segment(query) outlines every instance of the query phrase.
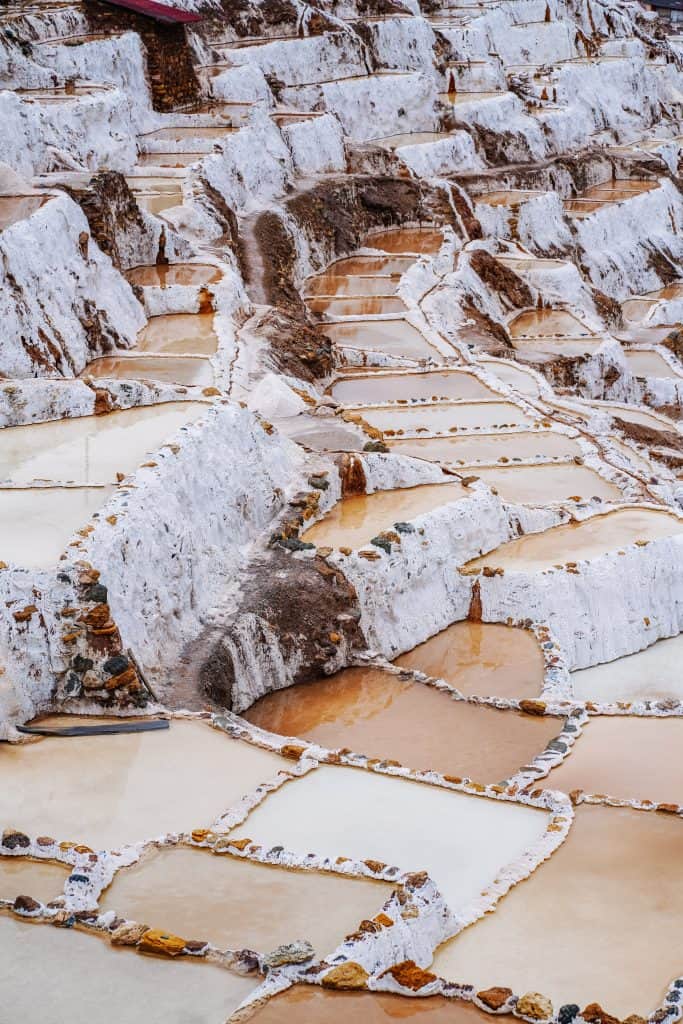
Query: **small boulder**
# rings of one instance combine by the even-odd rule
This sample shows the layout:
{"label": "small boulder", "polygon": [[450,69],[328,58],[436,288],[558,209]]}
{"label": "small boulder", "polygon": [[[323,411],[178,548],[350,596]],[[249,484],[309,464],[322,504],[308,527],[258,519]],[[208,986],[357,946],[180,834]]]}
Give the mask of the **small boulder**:
{"label": "small boulder", "polygon": [[348,961],[332,968],[322,979],[322,987],[337,990],[357,990],[366,988],[369,975],[367,971],[359,964],[353,961]]}
{"label": "small boulder", "polygon": [[548,998],[541,994],[536,992],[529,992],[522,996],[517,1002],[516,1011],[519,1015],[525,1016],[537,1020],[547,1020],[553,1016],[553,1008],[552,1003]]}
{"label": "small boulder", "polygon": [[312,959],[315,954],[313,947],[308,941],[295,941],[295,942],[278,946],[264,958],[264,964],[267,968],[272,969],[288,964],[300,964]]}
{"label": "small boulder", "polygon": [[512,989],[505,987],[496,986],[477,993],[477,999],[490,1009],[497,1011],[503,1007],[508,1000],[513,994]]}

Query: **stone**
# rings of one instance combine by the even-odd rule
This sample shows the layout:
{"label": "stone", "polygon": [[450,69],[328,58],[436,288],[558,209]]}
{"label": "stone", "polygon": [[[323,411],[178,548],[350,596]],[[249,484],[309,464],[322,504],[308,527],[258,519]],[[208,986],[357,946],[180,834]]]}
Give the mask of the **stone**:
{"label": "stone", "polygon": [[553,1013],[553,1007],[551,1002],[548,998],[541,994],[536,992],[529,992],[520,997],[517,1003],[516,1012],[521,1015],[537,1020],[546,1020],[552,1017]]}
{"label": "stone", "polygon": [[589,1024],[619,1024],[619,1019],[608,1013],[597,1003],[591,1003],[585,1007],[581,1014],[584,1020]]}
{"label": "stone", "polygon": [[490,1009],[497,1011],[502,1008],[513,994],[512,990],[505,987],[496,986],[477,993],[477,999]]}
{"label": "stone", "polygon": [[181,954],[185,948],[185,940],[180,937],[164,931],[153,929],[146,930],[137,945],[137,947],[140,951],[164,956],[175,957]]}
{"label": "stone", "polygon": [[130,661],[123,655],[119,654],[111,657],[102,666],[104,672],[111,676],[116,676],[124,672],[130,668]]}
{"label": "stone", "polygon": [[527,714],[540,716],[546,714],[546,706],[545,702],[538,700],[524,699],[519,702],[520,711],[521,710]]}
{"label": "stone", "polygon": [[321,979],[323,987],[336,990],[356,990],[366,988],[369,974],[361,965],[353,961],[348,961],[333,968]]}
{"label": "stone", "polygon": [[30,845],[30,839],[26,834],[14,829],[6,829],[2,835],[2,846],[9,850],[20,849],[27,849]]}
{"label": "stone", "polygon": [[13,905],[13,909],[18,912],[27,913],[33,913],[41,909],[41,904],[30,896],[20,895],[16,897]]}
{"label": "stone", "polygon": [[106,604],[107,602],[108,594],[107,587],[100,583],[96,583],[88,586],[83,595],[83,599],[98,604]]}
{"label": "stone", "polygon": [[559,1024],[570,1024],[579,1013],[581,1008],[576,1004],[565,1004],[558,1010],[558,1020]]}
{"label": "stone", "polygon": [[314,957],[315,952],[311,944],[307,941],[295,941],[295,942],[278,946],[265,957],[263,962],[267,968],[272,969],[288,964],[300,964],[306,962]]}
{"label": "stone", "polygon": [[414,961],[407,960],[400,963],[393,965],[379,977],[391,976],[400,985],[413,991],[418,991],[437,980],[437,976],[431,972],[422,969],[416,965]]}
{"label": "stone", "polygon": [[113,945],[122,946],[133,946],[137,945],[143,935],[148,929],[148,925],[131,922],[124,922],[116,927],[111,934],[110,940]]}

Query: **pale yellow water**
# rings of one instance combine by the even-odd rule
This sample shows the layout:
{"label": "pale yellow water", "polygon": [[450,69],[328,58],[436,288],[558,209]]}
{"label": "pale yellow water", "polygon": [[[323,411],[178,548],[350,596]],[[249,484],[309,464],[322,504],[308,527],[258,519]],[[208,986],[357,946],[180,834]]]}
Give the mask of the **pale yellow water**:
{"label": "pale yellow water", "polygon": [[549,336],[578,337],[592,335],[591,331],[568,311],[559,309],[543,309],[522,312],[509,325],[509,331],[512,338],[541,338]]}
{"label": "pale yellow water", "polygon": [[590,718],[570,756],[544,780],[544,787],[569,792],[580,789],[588,793],[599,793],[623,799],[633,799],[676,804],[683,801],[683,763],[679,755],[683,738],[683,718],[608,717]]}
{"label": "pale yellow water", "polygon": [[126,277],[130,283],[145,286],[159,287],[163,289],[177,285],[184,286],[200,286],[215,283],[221,279],[222,273],[220,269],[210,265],[190,263],[184,264],[164,264],[137,267],[127,272]]}
{"label": "pale yellow water", "polygon": [[[87,844],[96,849],[108,849],[171,832],[206,827],[242,797],[292,764],[269,752],[232,739],[203,722],[173,721],[169,730],[142,733],[66,738],[44,738],[28,745],[0,745],[0,770],[5,783],[0,790],[0,818],[34,837],[42,835]],[[48,719],[48,725],[87,723],[93,719]],[[211,785],[197,785],[200,778],[211,779]]]}
{"label": "pale yellow water", "polygon": [[485,434],[462,437],[449,437],[390,441],[390,448],[400,454],[409,455],[452,464],[471,464],[503,459],[508,460],[513,458],[532,459],[538,456],[545,458],[572,458],[581,454],[580,446],[576,440],[556,433],[540,432],[514,432],[499,434]]}
{"label": "pale yellow water", "polygon": [[289,989],[260,1008],[252,1019],[259,1024],[347,1024],[352,1020],[368,1024],[389,1024],[393,1021],[409,1020],[415,1024],[490,1024],[490,1017],[479,1010],[471,1002],[438,996],[423,998],[407,998],[403,996],[378,992],[331,992],[318,986],[300,985]]}
{"label": "pale yellow water", "polygon": [[123,357],[105,357],[92,361],[79,376],[84,377],[90,376],[102,378],[131,379],[150,382],[173,383],[188,386],[211,386],[214,382],[213,370],[208,359],[143,356],[139,357],[125,356]]}
{"label": "pale yellow water", "polygon": [[71,480],[81,483],[115,483],[117,472],[126,475],[137,467],[147,453],[153,451],[182,426],[196,420],[207,411],[207,404],[178,402],[114,412],[100,416],[82,417],[9,428],[0,431],[0,478],[20,484],[43,478],[61,481]]}
{"label": "pale yellow water", "polygon": [[365,404],[416,398],[425,399],[451,398],[458,399],[476,399],[493,397],[495,393],[473,375],[459,371],[448,371],[417,374],[391,374],[379,373],[366,376],[357,375],[337,381],[332,388],[331,394],[337,401],[348,404]]}
{"label": "pale yellow water", "polygon": [[378,320],[325,324],[322,330],[335,344],[368,351],[383,352],[391,355],[417,359],[438,358],[439,354],[417,329],[402,319]]}
{"label": "pale yellow water", "polygon": [[468,496],[468,491],[458,483],[432,484],[352,496],[341,499],[325,517],[305,531],[302,536],[302,540],[323,546],[359,548],[367,544],[380,531],[393,529],[394,523],[411,520],[447,503],[459,500]]}
{"label": "pale yellow water", "polygon": [[397,316],[406,310],[406,306],[400,297],[393,295],[359,295],[361,296],[319,297],[314,297],[307,300],[307,305],[312,312],[322,313],[329,317],[392,315]]}
{"label": "pale yellow water", "polygon": [[182,204],[183,198],[181,192],[169,192],[167,193],[136,193],[135,197],[138,206],[150,213],[157,215]]}
{"label": "pale yellow water", "polygon": [[591,335],[586,337],[576,338],[563,337],[551,338],[516,338],[513,343],[515,349],[528,359],[542,362],[568,356],[580,356],[592,353],[604,342],[603,337]]}
{"label": "pale yellow water", "polygon": [[244,977],[205,962],[188,958],[172,961],[146,956],[111,946],[103,938],[71,929],[28,923],[0,914],[0,988],[3,994],[3,1013],[7,1020],[20,1020],[26,1024],[43,1024],[69,1021],[74,1024],[115,1021],[119,1024],[140,1024],[142,1012],[146,1024],[223,1024],[227,1018],[260,982],[259,976]]}
{"label": "pale yellow water", "polygon": [[660,430],[676,429],[674,424],[665,417],[650,413],[631,406],[626,406],[616,405],[606,402],[591,402],[591,406],[598,411],[605,411],[612,415],[636,424],[640,424]]}
{"label": "pale yellow water", "polygon": [[463,905],[476,896],[497,877],[501,868],[516,858],[543,834],[549,819],[546,812],[524,806],[509,804],[352,768],[324,766],[285,787],[254,810],[234,834],[268,847],[276,843],[293,852],[317,854],[334,858],[341,855],[359,859],[372,858],[404,870],[427,870],[453,909]]}
{"label": "pale yellow water", "polygon": [[528,572],[540,571],[568,561],[590,560],[640,540],[651,540],[683,534],[683,522],[670,513],[651,509],[624,508],[604,515],[594,516],[579,523],[555,527],[542,533],[530,534],[508,543],[497,549],[467,563],[466,569],[480,569],[487,565],[515,571]]}
{"label": "pale yellow water", "polygon": [[142,353],[179,355],[183,354],[202,355],[211,355],[216,352],[218,340],[214,328],[214,313],[198,313],[196,314],[170,314],[152,317],[138,336],[136,351]]}
{"label": "pale yellow water", "polygon": [[315,290],[315,294],[332,294],[332,292],[318,290],[319,288],[334,287],[334,281],[338,279],[352,278],[358,275],[372,275],[398,278],[410,268],[415,262],[415,257],[408,255],[386,255],[382,256],[358,255],[342,258],[329,265],[326,270],[307,281],[307,288]]}
{"label": "pale yellow water", "polygon": [[307,293],[308,297],[321,296],[386,296],[395,292],[400,275],[379,274],[363,276],[359,275],[353,275],[343,276],[338,273],[334,274],[326,272],[310,280],[307,284]]}
{"label": "pale yellow water", "polygon": [[540,385],[532,374],[509,362],[494,360],[481,360],[485,368],[502,382],[527,396],[536,397],[540,394]]}
{"label": "pale yellow water", "polygon": [[0,856],[0,898],[13,900],[20,895],[27,895],[45,904],[63,894],[64,884],[70,872],[68,866],[49,861],[33,860],[20,856]]}
{"label": "pale yellow water", "polygon": [[660,640],[644,650],[611,662],[576,671],[571,674],[573,692],[577,699],[604,702],[638,700],[683,699],[683,678],[680,669],[683,652],[683,633],[673,638]]}
{"label": "pale yellow water", "polygon": [[392,759],[416,770],[429,770],[494,783],[515,772],[544,749],[561,729],[560,719],[547,717],[541,718],[453,700],[449,694],[427,685],[409,680],[372,667],[358,667],[344,670],[334,675],[271,693],[258,700],[244,715],[249,721],[271,732],[308,739],[332,750],[347,748],[379,759]]}
{"label": "pale yellow water", "polygon": [[366,247],[396,254],[407,253],[433,254],[439,251],[443,242],[443,236],[440,230],[432,228],[396,228],[369,234],[364,241]]}
{"label": "pale yellow water", "polygon": [[112,492],[113,487],[80,487],[66,488],[43,487],[22,489],[0,489],[0,561],[30,568],[45,568],[56,565],[76,530],[86,525],[92,514],[102,507]]}
{"label": "pale yellow water", "polygon": [[680,377],[668,362],[658,352],[645,350],[641,351],[633,350],[624,352],[625,357],[632,373],[642,376],[663,377]]}
{"label": "pale yellow water", "polygon": [[544,661],[538,642],[530,631],[500,624],[463,621],[453,624],[396,659],[394,663],[400,667],[422,672],[434,678],[441,678],[450,683],[465,695],[488,696],[518,699],[537,696],[542,689],[544,677]]}
{"label": "pale yellow water", "polygon": [[300,938],[311,942],[319,957],[331,953],[362,921],[379,913],[394,889],[392,885],[313,871],[296,871],[254,863],[231,856],[184,848],[156,852],[141,863],[117,875],[100,904],[129,919],[169,930],[182,937],[209,941],[222,949],[253,949],[265,954],[277,946]]}
{"label": "pale yellow water", "polygon": [[413,431],[424,429],[429,432],[446,432],[452,429],[463,430],[482,428],[489,430],[502,427],[529,426],[533,423],[533,419],[512,402],[499,401],[477,403],[445,404],[414,407],[379,407],[362,410],[362,416],[369,424],[383,431]]}
{"label": "pale yellow water", "polygon": [[622,1019],[634,1013],[646,1016],[660,1004],[671,980],[680,974],[680,921],[683,910],[683,892],[680,885],[683,850],[683,824],[678,818],[628,809],[583,805],[576,809],[576,818],[567,839],[553,855],[505,896],[494,912],[439,948],[431,969],[444,978],[470,983],[479,989],[495,985],[511,987],[516,994],[534,990],[550,997],[556,1010],[565,1003],[599,1003],[603,1010]]}
{"label": "pale yellow water", "polygon": [[0,196],[0,232],[14,224],[29,217],[48,201],[47,197],[39,195],[28,195],[24,196]]}
{"label": "pale yellow water", "polygon": [[504,501],[535,505],[559,502],[577,498],[586,499],[598,497],[605,501],[621,501],[623,497],[619,488],[602,477],[592,469],[570,463],[569,464],[523,467],[478,467],[476,473],[486,484],[496,489]]}

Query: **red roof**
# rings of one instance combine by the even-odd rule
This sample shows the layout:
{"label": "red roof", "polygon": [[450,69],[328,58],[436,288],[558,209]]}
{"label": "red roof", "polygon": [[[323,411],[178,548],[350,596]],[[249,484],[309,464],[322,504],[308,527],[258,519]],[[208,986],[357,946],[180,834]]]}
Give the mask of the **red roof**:
{"label": "red roof", "polygon": [[165,3],[161,3],[156,0],[104,0],[112,5],[132,10],[136,12],[164,22],[183,23],[191,23],[201,21],[202,17],[198,14],[180,9]]}

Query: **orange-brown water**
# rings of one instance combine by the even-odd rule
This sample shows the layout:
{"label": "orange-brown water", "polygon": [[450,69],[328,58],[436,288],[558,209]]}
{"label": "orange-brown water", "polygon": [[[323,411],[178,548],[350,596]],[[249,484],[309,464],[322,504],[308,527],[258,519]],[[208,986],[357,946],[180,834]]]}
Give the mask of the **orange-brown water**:
{"label": "orange-brown water", "polygon": [[312,312],[321,313],[331,318],[335,317],[354,316],[399,315],[407,309],[400,297],[393,295],[361,295],[359,296],[320,297],[307,299],[307,304]]}
{"label": "orange-brown water", "polygon": [[416,1024],[484,1024],[491,1019],[471,1003],[442,997],[412,998],[385,993],[331,992],[316,986],[296,986],[273,999],[259,1009],[252,1019],[258,1024],[348,1024],[349,1020],[365,1024],[386,1024],[398,1020],[408,1020]]}
{"label": "orange-brown water", "polygon": [[465,695],[489,696],[517,699],[537,696],[542,688],[544,676],[544,662],[538,642],[530,631],[498,624],[463,621],[453,624],[395,660],[395,664],[449,682]]}
{"label": "orange-brown water", "polygon": [[308,280],[307,285],[310,290],[315,289],[315,294],[332,294],[332,292],[319,291],[317,287],[328,285],[332,287],[336,279],[343,279],[359,275],[373,275],[398,278],[415,262],[415,257],[408,255],[387,255],[383,256],[358,255],[339,259],[327,267],[325,271]]}
{"label": "orange-brown water", "polygon": [[70,872],[70,867],[55,862],[35,860],[14,856],[1,856],[0,861],[0,898],[13,900],[19,895],[26,895],[45,903],[50,901],[63,894],[64,884]]}
{"label": "orange-brown water", "polygon": [[559,309],[542,309],[526,311],[518,315],[509,325],[510,334],[512,338],[530,337],[537,338],[548,336],[557,336],[576,337],[590,335],[591,331],[575,317],[567,311]]}
{"label": "orange-brown water", "polygon": [[126,275],[128,281],[132,284],[157,287],[164,289],[175,285],[186,286],[199,286],[212,284],[220,280],[222,276],[222,272],[214,266],[202,264],[186,263],[188,264],[163,264],[152,266],[141,266],[128,271]]}
{"label": "orange-brown water", "polygon": [[216,352],[217,338],[214,328],[214,313],[198,313],[196,314],[169,314],[152,317],[138,336],[136,352],[175,355],[190,354],[195,355],[210,355]]}
{"label": "orange-brown water", "polygon": [[322,331],[338,345],[369,351],[383,352],[391,355],[417,359],[438,358],[439,354],[416,328],[402,319],[376,320],[345,322],[324,325]]}
{"label": "orange-brown water", "polygon": [[487,565],[522,572],[535,572],[572,560],[593,559],[639,540],[651,540],[683,534],[683,521],[669,513],[651,509],[625,508],[603,515],[594,516],[579,523],[555,527],[542,533],[531,534],[510,542],[493,551],[467,563],[467,569],[480,569]]}
{"label": "orange-brown water", "polygon": [[254,863],[227,855],[214,855],[207,851],[177,848],[158,852],[117,876],[101,902],[105,908],[115,910],[121,916],[168,930],[185,938],[208,940],[221,949],[253,949],[265,954],[279,945],[298,939],[309,940],[320,957],[330,953],[364,920],[377,914],[394,889],[392,885],[310,871],[296,871]]}
{"label": "orange-brown water", "polygon": [[307,292],[310,304],[311,297],[320,296],[386,296],[395,292],[399,277],[398,275],[381,274],[362,276],[360,274],[344,276],[327,272],[309,281],[307,285]]}
{"label": "orange-brown water", "polygon": [[535,466],[501,466],[476,468],[476,475],[488,485],[496,489],[504,501],[515,503],[538,505],[565,501],[578,498],[585,499],[596,497],[606,501],[621,501],[623,496],[618,487],[605,479],[592,469],[572,463],[557,465]]}
{"label": "orange-brown water", "polygon": [[131,379],[150,382],[173,383],[186,386],[211,386],[214,382],[214,374],[208,359],[197,358],[149,357],[123,356],[125,357],[105,357],[97,359],[88,364],[80,376],[85,377],[89,376],[102,378]]}
{"label": "orange-brown water", "polygon": [[251,707],[243,716],[260,727],[279,734],[308,739],[330,749],[346,748],[378,758],[396,760],[407,767],[469,777],[479,782],[497,782],[516,771],[542,750],[561,729],[560,719],[540,718],[453,700],[448,694],[424,684],[402,679],[377,668],[348,668],[335,675],[268,694]]}
{"label": "orange-brown water", "polygon": [[29,217],[49,200],[45,196],[37,195],[27,195],[25,196],[0,196],[0,231],[4,230],[13,224]]}
{"label": "orange-brown water", "polygon": [[390,448],[400,454],[411,455],[434,461],[442,461],[453,464],[467,464],[497,460],[545,458],[572,458],[581,454],[581,450],[576,440],[559,434],[540,432],[513,432],[498,434],[484,434],[464,437],[398,440],[390,442]]}
{"label": "orange-brown water", "polygon": [[477,399],[494,397],[495,393],[473,375],[458,371],[448,371],[417,374],[373,374],[365,376],[358,375],[337,381],[330,392],[337,401],[349,404],[379,403],[404,399],[409,400],[414,398],[429,399],[447,398],[460,399]]}
{"label": "orange-brown water", "polygon": [[680,882],[683,847],[683,822],[677,818],[627,809],[580,805],[567,840],[530,877],[513,888],[493,912],[438,949],[432,969],[445,978],[473,984],[478,989],[495,985],[508,986],[517,994],[535,990],[550,997],[556,1010],[564,1003],[599,1003],[607,1013],[623,1018],[634,1012],[646,1016],[660,1004],[671,979],[680,975],[680,921],[683,910],[683,893]]}
{"label": "orange-brown water", "polygon": [[441,230],[430,228],[397,228],[370,234],[366,237],[365,242],[366,247],[396,254],[409,253],[432,254],[438,252],[443,242],[443,236]]}
{"label": "orange-brown water", "polygon": [[600,717],[591,718],[570,757],[550,774],[543,784],[548,788],[570,791],[581,788],[588,793],[602,793],[624,799],[650,800],[665,803],[683,803],[683,767],[679,753],[683,739],[683,720],[675,718]]}
{"label": "orange-brown water", "polygon": [[321,546],[358,548],[364,546],[379,532],[392,529],[395,523],[412,519],[447,503],[463,499],[468,496],[468,491],[458,483],[426,485],[352,496],[341,499],[321,520],[306,530],[302,536],[303,540]]}

